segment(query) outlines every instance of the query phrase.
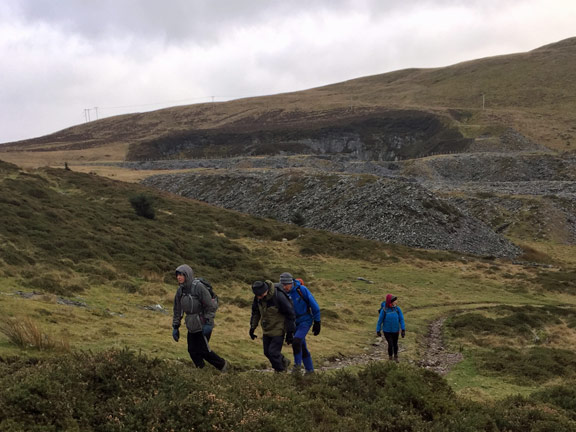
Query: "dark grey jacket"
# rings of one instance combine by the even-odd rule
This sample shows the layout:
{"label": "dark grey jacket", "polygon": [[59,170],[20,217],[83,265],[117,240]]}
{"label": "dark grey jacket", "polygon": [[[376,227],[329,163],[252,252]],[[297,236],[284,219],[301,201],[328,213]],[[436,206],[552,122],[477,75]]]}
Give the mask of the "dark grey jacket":
{"label": "dark grey jacket", "polygon": [[186,276],[186,280],[183,284],[179,285],[174,298],[173,317],[173,328],[179,328],[184,313],[186,326],[189,332],[194,333],[202,331],[202,325],[207,324],[214,325],[214,321],[216,309],[216,305],[207,288],[201,281],[193,278],[193,270],[187,265],[181,265],[175,270]]}

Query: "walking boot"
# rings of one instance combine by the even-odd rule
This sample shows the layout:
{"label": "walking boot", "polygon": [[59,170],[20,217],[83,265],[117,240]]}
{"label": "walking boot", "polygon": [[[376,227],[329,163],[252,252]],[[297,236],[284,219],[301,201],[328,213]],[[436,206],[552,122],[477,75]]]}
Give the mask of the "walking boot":
{"label": "walking boot", "polygon": [[288,370],[289,365],[290,367],[291,362],[288,358],[284,357],[283,356],[283,360],[284,370],[281,372],[287,372]]}
{"label": "walking boot", "polygon": [[396,354],[394,357],[394,362],[398,363],[399,361],[398,357]]}
{"label": "walking boot", "polygon": [[302,371],[302,366],[300,365],[294,365],[292,368],[291,373],[295,375],[301,375]]}

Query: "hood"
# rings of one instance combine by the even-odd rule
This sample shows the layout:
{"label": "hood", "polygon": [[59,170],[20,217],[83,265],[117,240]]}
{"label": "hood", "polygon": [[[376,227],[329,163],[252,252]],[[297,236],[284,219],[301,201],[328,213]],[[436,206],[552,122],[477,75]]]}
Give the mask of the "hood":
{"label": "hood", "polygon": [[185,288],[191,288],[193,280],[194,280],[194,275],[193,271],[191,267],[185,264],[183,264],[176,268],[175,272],[179,272],[185,275],[186,279],[186,281],[181,285]]}

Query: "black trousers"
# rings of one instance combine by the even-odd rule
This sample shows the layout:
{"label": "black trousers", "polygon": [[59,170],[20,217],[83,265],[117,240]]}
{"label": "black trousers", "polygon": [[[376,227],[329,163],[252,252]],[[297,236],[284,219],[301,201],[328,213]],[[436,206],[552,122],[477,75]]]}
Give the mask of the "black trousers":
{"label": "black trousers", "polygon": [[398,354],[398,348],[399,332],[384,332],[384,336],[388,344],[388,352],[389,356],[397,356]]}
{"label": "black trousers", "polygon": [[188,351],[191,358],[197,368],[203,368],[205,365],[205,361],[209,363],[219,370],[223,368],[225,364],[225,360],[212,351],[210,349],[208,344],[211,334],[204,336],[202,332],[192,333],[188,332],[187,337]]}
{"label": "black trousers", "polygon": [[269,336],[263,335],[263,347],[265,356],[268,358],[274,370],[278,372],[282,372],[285,368],[285,364],[284,357],[281,352],[284,341],[284,336]]}

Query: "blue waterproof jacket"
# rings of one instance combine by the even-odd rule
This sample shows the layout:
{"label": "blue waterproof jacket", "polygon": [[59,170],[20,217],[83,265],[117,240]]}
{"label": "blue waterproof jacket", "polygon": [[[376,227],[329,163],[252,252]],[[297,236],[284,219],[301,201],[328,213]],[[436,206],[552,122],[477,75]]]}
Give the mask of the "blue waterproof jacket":
{"label": "blue waterproof jacket", "polygon": [[405,324],[403,315],[402,311],[399,306],[391,307],[385,307],[385,303],[383,301],[381,308],[379,318],[377,323],[376,332],[381,331],[391,333],[395,333],[401,330],[405,330]]}
{"label": "blue waterproof jacket", "polygon": [[[312,325],[313,321],[320,321],[320,309],[318,304],[314,297],[306,286],[302,285],[299,281],[294,279],[291,290],[288,292],[293,302],[295,315],[296,315],[296,324],[297,326],[302,323],[306,323]],[[298,288],[299,288],[302,295],[298,294]]]}

